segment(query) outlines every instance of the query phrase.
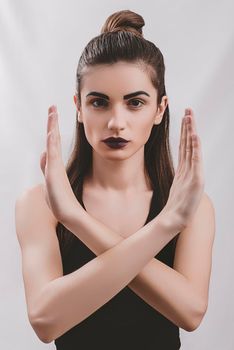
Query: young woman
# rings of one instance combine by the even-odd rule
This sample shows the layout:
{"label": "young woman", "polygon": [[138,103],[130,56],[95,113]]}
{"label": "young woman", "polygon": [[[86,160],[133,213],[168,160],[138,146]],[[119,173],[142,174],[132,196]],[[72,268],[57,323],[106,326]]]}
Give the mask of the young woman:
{"label": "young woman", "polygon": [[78,64],[76,93],[74,99],[76,110],[76,123],[75,146],[65,169],[62,160],[57,106],[49,107],[47,131],[47,150],[41,155],[40,165],[45,178],[45,182],[27,190],[16,202],[16,232],[22,251],[23,274],[29,320],[38,337],[45,343],[54,341],[58,350],[93,349],[179,349],[181,345],[179,334],[179,327],[191,332],[198,327],[207,309],[213,245],[215,231],[214,220],[214,208],[210,199],[204,191],[204,181],[200,138],[196,132],[193,110],[188,109],[182,119],[179,152],[178,166],[175,173],[169,146],[169,109],[164,80],[164,62],[162,52],[142,35],[143,19],[139,14],[126,10],[113,13],[107,20],[100,35],[92,39],[84,49]]}

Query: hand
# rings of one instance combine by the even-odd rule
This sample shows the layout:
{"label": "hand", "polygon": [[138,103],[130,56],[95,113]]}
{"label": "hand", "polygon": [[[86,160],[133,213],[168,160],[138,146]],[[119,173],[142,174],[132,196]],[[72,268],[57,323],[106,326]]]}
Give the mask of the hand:
{"label": "hand", "polygon": [[71,187],[63,162],[62,158],[61,145],[61,139],[59,130],[58,119],[58,115],[56,106],[51,106],[48,111],[47,134],[47,140],[46,142],[47,150],[41,154],[40,162],[40,166],[45,178],[46,188],[46,200],[48,205],[52,211],[54,215],[58,220],[58,221],[63,222],[64,218],[68,216],[69,210],[73,205],[78,203],[76,198]]}
{"label": "hand", "polygon": [[200,138],[196,132],[194,115],[192,109],[186,109],[187,112],[182,120],[181,127],[181,132],[179,150],[178,168],[177,168],[169,194],[168,200],[160,215],[170,213],[173,223],[178,231],[179,232],[186,227],[193,216],[198,206],[204,191],[204,179]]}

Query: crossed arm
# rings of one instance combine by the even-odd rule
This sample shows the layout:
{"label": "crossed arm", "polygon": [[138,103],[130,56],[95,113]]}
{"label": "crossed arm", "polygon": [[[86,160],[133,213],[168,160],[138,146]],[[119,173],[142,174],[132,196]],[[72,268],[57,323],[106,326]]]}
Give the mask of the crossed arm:
{"label": "crossed arm", "polygon": [[[133,291],[147,303],[162,314],[167,318],[180,327],[188,331],[196,329],[200,323],[206,311],[207,300],[204,296],[208,293],[201,293],[202,287],[196,286],[192,279],[170,267],[157,259],[153,258],[148,262],[140,272],[128,285]],[[98,256],[115,246],[125,239],[125,238],[112,230],[102,223],[95,219],[85,221],[85,234],[81,235],[80,225],[74,218],[67,223],[64,223],[67,228],[83,241],[83,243]],[[207,197],[201,201],[201,207],[205,205],[203,201],[207,201]],[[199,209],[194,224],[198,221]],[[188,228],[185,235],[189,236]],[[183,240],[183,230],[180,234]],[[196,260],[193,264],[196,265]]]}
{"label": "crossed arm", "polygon": [[[66,222],[59,220],[98,256],[70,274],[52,279],[46,283],[41,280],[34,285],[45,285],[35,299],[30,301],[31,313],[31,324],[41,340],[47,343],[58,337],[93,313],[127,285],[147,303],[178,325],[188,331],[194,330],[204,315],[210,269],[211,244],[213,237],[213,220],[211,208],[205,196],[199,206],[192,224],[181,231],[177,241],[175,261],[177,270],[173,269],[153,257],[176,236],[177,232],[170,217],[158,215],[139,230],[126,238],[121,237],[85,211],[81,212],[76,204]],[[40,218],[47,209],[43,207],[37,213],[33,209],[34,197],[32,196],[26,206],[18,215],[21,219],[30,213],[33,221],[37,220],[40,224],[39,231],[47,230]],[[18,230],[27,232],[29,238],[31,233],[31,227],[21,227],[22,219],[19,224]],[[31,260],[32,249],[24,251],[24,258]],[[47,268],[42,265],[40,269]]]}

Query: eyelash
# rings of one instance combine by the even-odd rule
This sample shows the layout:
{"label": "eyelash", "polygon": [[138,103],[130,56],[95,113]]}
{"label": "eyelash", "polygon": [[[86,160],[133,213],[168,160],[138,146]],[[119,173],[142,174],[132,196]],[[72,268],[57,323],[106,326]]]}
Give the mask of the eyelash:
{"label": "eyelash", "polygon": [[[105,101],[106,104],[106,100],[99,98],[97,99],[95,99],[90,102],[94,108],[98,108],[101,106],[98,107],[96,107],[92,104],[95,102],[100,101]],[[131,101],[130,99],[130,103],[132,101],[137,101],[141,103],[143,106],[144,104],[144,102],[138,99],[132,99]],[[135,109],[139,108],[139,106],[135,107],[137,108],[133,108]]]}

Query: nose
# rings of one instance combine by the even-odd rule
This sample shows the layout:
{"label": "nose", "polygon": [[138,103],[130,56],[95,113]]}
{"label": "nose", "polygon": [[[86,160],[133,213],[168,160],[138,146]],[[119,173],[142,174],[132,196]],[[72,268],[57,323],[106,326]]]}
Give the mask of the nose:
{"label": "nose", "polygon": [[112,130],[123,130],[126,126],[126,115],[125,117],[126,111],[121,110],[121,108],[117,109],[117,107],[114,111],[113,109],[112,112],[111,116],[108,121],[108,128]]}

